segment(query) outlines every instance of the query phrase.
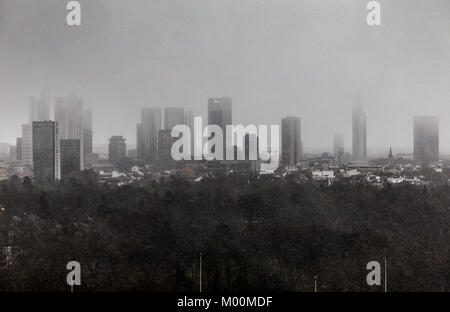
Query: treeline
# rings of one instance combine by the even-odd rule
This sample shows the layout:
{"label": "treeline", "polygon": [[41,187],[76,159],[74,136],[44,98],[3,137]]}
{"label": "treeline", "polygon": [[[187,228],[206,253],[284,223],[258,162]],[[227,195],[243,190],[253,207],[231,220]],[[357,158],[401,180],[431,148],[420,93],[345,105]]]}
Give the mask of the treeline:
{"label": "treeline", "polygon": [[257,179],[233,176],[205,180],[194,184],[175,178],[156,182],[149,180],[139,184],[119,187],[98,184],[95,173],[87,172],[54,184],[38,187],[28,180],[22,181],[14,177],[0,184],[0,203],[6,210],[0,213],[0,248],[11,246],[10,263],[0,263],[0,291],[69,291],[66,281],[66,264],[73,260],[82,263],[82,284],[77,291],[199,291],[199,258],[202,253],[202,286],[204,291],[313,291],[316,275],[319,291],[382,291],[382,286],[369,287],[366,282],[368,261],[388,259],[388,283],[390,291],[450,291],[449,243],[450,239],[450,187],[443,186],[430,189],[407,185],[380,189],[362,185],[336,183],[330,187],[314,183],[299,184],[292,181]]}

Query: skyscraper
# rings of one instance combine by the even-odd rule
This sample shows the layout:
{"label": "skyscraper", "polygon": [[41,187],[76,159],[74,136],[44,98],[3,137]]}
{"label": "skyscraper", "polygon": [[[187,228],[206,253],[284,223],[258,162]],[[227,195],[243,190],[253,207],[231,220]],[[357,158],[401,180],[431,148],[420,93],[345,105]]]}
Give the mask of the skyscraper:
{"label": "skyscraper", "polygon": [[254,174],[258,173],[259,172],[261,168],[261,164],[259,159],[259,139],[257,135],[253,134],[249,134],[247,133],[244,138],[245,160],[248,161],[249,167],[249,173]]}
{"label": "skyscraper", "polygon": [[195,150],[194,149],[194,115],[192,111],[191,110],[187,110],[185,111],[184,120],[184,124],[189,127],[189,128],[191,132],[191,151]]}
{"label": "skyscraper", "polygon": [[50,120],[50,102],[49,95],[48,91],[43,91],[40,97],[33,96],[30,98],[29,111],[29,122],[30,124],[35,121],[43,121]]}
{"label": "skyscraper", "polygon": [[51,121],[32,122],[33,146],[33,172],[35,181],[39,183],[60,179],[60,153],[59,146],[58,123]]}
{"label": "skyscraper", "polygon": [[142,161],[143,160],[145,159],[144,146],[143,136],[142,131],[142,124],[137,124],[136,131],[137,135],[136,136],[136,146],[137,152],[136,150],[137,155],[137,159]]}
{"label": "skyscraper", "polygon": [[158,162],[161,168],[167,169],[171,168],[175,168],[176,162],[172,157],[171,152],[171,150],[173,143],[179,138],[175,137],[171,137],[171,130],[160,130],[159,132],[158,145]]}
{"label": "skyscraper", "polygon": [[226,125],[232,125],[232,99],[228,97],[224,97],[220,98],[208,98],[208,125],[215,125],[219,126],[222,130],[223,134],[223,155],[225,158],[226,152],[225,150],[226,146],[226,136],[227,138],[226,129]]}
{"label": "skyscraper", "polygon": [[358,102],[353,105],[352,116],[352,124],[353,142],[352,146],[353,154],[353,160],[358,161],[362,161],[366,160],[367,156],[366,135],[367,135],[366,124],[366,115],[360,102]]}
{"label": "skyscraper", "polygon": [[414,128],[413,132],[414,136],[414,163],[424,166],[428,166],[431,164],[439,162],[439,122],[438,117],[432,116],[414,116]]}
{"label": "skyscraper", "polygon": [[149,108],[142,108],[141,113],[141,124],[140,131],[141,129],[142,149],[142,160],[147,163],[156,163],[158,156],[158,140],[159,130],[161,130],[161,108],[155,107]]}
{"label": "skyscraper", "polygon": [[301,130],[301,119],[298,117],[289,116],[282,119],[282,125],[281,123],[282,133],[282,139],[281,154],[282,164],[285,166],[290,165],[294,165],[300,162],[302,153]]}
{"label": "skyscraper", "polygon": [[84,143],[83,136],[83,124],[82,103],[82,99],[78,97],[74,96],[69,96],[65,97],[59,97],[55,99],[55,121],[58,122],[59,127],[60,131],[60,139],[75,139],[80,140],[80,168],[84,169],[83,152]]}
{"label": "skyscraper", "polygon": [[22,160],[22,138],[17,138],[16,140],[17,156],[17,160]]}
{"label": "skyscraper", "polygon": [[172,130],[173,126],[184,124],[184,119],[185,117],[183,108],[165,108],[164,111],[164,129],[167,130]]}
{"label": "skyscraper", "polygon": [[89,158],[88,154],[89,155],[93,154],[93,136],[92,115],[92,111],[87,109],[83,109],[82,112],[82,121],[83,143],[83,158],[85,163],[88,158]]}
{"label": "skyscraper", "polygon": [[71,174],[71,173],[80,171],[80,141],[75,139],[69,139],[67,140],[60,140],[60,151],[61,157],[60,155],[61,169],[61,177],[63,178]]}
{"label": "skyscraper", "polygon": [[11,161],[15,161],[19,160],[17,158],[17,146],[10,146],[10,151],[9,149],[10,155],[10,159]]}
{"label": "skyscraper", "polygon": [[27,125],[22,125],[22,165],[24,168],[24,176],[32,176],[33,172],[32,173],[33,163],[33,143],[32,124],[25,124]]}
{"label": "skyscraper", "polygon": [[191,132],[193,132],[194,124],[194,115],[192,111],[190,110],[186,110],[184,114],[184,124],[186,125],[190,128]]}
{"label": "skyscraper", "polygon": [[109,140],[109,152],[108,154],[109,162],[116,165],[123,159],[126,158],[126,139],[121,136],[112,136]]}

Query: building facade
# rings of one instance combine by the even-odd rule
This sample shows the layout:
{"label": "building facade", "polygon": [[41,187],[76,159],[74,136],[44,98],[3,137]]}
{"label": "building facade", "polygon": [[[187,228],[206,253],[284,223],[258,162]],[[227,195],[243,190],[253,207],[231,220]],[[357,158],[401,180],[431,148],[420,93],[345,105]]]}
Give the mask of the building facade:
{"label": "building facade", "polygon": [[17,138],[16,141],[17,158],[17,160],[21,161],[22,159],[22,138]]}
{"label": "building facade", "polygon": [[74,172],[78,172],[81,170],[80,165],[80,141],[73,139],[69,139],[67,140],[60,140],[61,177],[63,178],[69,175]]}
{"label": "building facade", "polygon": [[352,135],[353,140],[352,144],[353,158],[354,161],[365,161],[367,157],[367,144],[366,139],[367,135],[366,116],[361,103],[357,103],[353,105],[352,116]]}
{"label": "building facade", "polygon": [[82,112],[82,122],[83,144],[83,158],[85,165],[87,165],[87,161],[85,160],[89,159],[89,155],[93,154],[93,128],[92,115],[92,111],[87,109],[83,109]]}
{"label": "building facade", "polygon": [[438,117],[432,116],[415,116],[414,119],[413,133],[414,139],[414,163],[418,165],[427,166],[439,162],[439,122]]}
{"label": "building facade", "polygon": [[164,129],[166,130],[170,130],[177,125],[179,125],[184,124],[185,120],[185,113],[183,108],[165,108],[164,111]]}
{"label": "building facade", "polygon": [[29,111],[29,123],[31,124],[32,122],[39,121],[45,121],[50,120],[50,103],[49,92],[47,91],[43,91],[40,97],[33,96],[30,98]]}
{"label": "building facade", "polygon": [[160,167],[164,169],[172,169],[176,167],[176,162],[173,158],[171,154],[171,149],[174,142],[179,138],[175,137],[171,137],[171,130],[160,130],[159,132],[158,145],[159,143],[158,150],[158,162]]}
{"label": "building facade", "polygon": [[66,97],[59,97],[55,99],[55,109],[54,113],[55,117],[55,121],[58,122],[59,127],[60,131],[60,138],[65,140],[72,139],[79,140],[81,145],[80,148],[80,168],[83,169],[84,167],[83,155],[84,153],[83,148],[84,144],[83,135],[83,120],[82,99],[76,96],[68,96]]}
{"label": "building facade", "polygon": [[126,139],[121,136],[112,136],[109,140],[109,147],[108,158],[110,163],[113,164],[117,165],[122,159],[126,158]]}
{"label": "building facade", "polygon": [[138,141],[140,137],[141,142],[137,142],[142,146],[141,156],[143,161],[149,164],[157,162],[158,158],[158,142],[159,130],[161,130],[161,108],[157,107],[153,107],[149,108],[142,108],[141,113],[141,120],[140,127],[138,125],[138,130],[140,129],[140,133]]}
{"label": "building facade", "polygon": [[282,135],[281,158],[281,162],[283,166],[295,165],[300,162],[302,155],[301,127],[301,119],[298,117],[289,116],[282,119],[281,126]]}
{"label": "building facade", "polygon": [[33,175],[36,182],[40,183],[57,180],[61,178],[60,157],[60,152],[58,128],[58,123],[51,121],[32,122],[32,132],[33,140],[32,138],[33,164]]}
{"label": "building facade", "polygon": [[32,124],[25,124],[27,125],[22,125],[22,164],[24,172],[24,176],[32,176],[33,174],[32,167],[33,169],[33,139]]}
{"label": "building facade", "polygon": [[226,137],[227,139],[226,126],[228,125],[232,125],[232,99],[228,97],[223,97],[219,98],[208,98],[208,125],[215,125],[219,126],[222,130],[223,134],[223,156],[225,159],[226,151]]}

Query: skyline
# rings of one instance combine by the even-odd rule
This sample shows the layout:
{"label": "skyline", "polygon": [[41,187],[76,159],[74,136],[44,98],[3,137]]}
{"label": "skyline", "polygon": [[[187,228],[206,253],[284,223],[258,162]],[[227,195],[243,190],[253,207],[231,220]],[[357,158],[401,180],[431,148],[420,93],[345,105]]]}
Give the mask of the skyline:
{"label": "skyline", "polygon": [[[379,154],[374,155],[370,152],[370,148],[366,148],[366,117],[364,108],[359,101],[356,101],[352,108],[352,144],[351,149],[342,151],[353,156],[353,161],[362,161],[375,157],[384,156],[383,152]],[[160,107],[145,107],[141,109],[141,120],[136,125],[139,132],[143,122],[142,118],[145,116],[144,112],[149,111],[157,111],[159,127],[155,134],[162,130],[170,129],[176,125],[186,124],[187,115],[191,116],[192,112],[178,107],[167,107],[163,109]],[[80,105],[78,109],[80,117],[82,112],[85,119],[79,119],[80,129],[82,124],[83,129],[83,135],[81,138],[81,144],[83,144],[84,131],[89,130],[92,139],[92,130],[93,120],[91,110],[82,107],[82,99],[74,96],[64,98],[72,98],[77,100]],[[303,140],[299,139],[301,155],[306,154],[326,153],[336,156],[336,137],[340,137],[341,142],[340,145],[343,146],[345,141],[344,137],[341,132],[333,134],[332,150],[328,149],[319,151],[303,151]],[[211,103],[215,104],[225,100],[229,102],[228,113],[229,123],[225,122],[221,127],[223,127],[227,124],[234,126],[238,125],[232,122],[232,99],[229,97],[221,98],[208,98],[208,106],[207,104],[208,116],[211,112]],[[418,118],[424,119],[431,118],[436,120],[438,155],[443,155],[448,156],[439,149],[440,132],[439,127],[439,116],[413,116],[413,137],[416,129],[415,125]],[[58,122],[56,119],[60,118],[61,100],[65,97],[56,97],[53,114],[50,114],[51,110],[49,106],[43,108],[47,108],[47,115],[54,115],[54,118],[48,118],[40,120],[43,121],[54,121]],[[35,97],[31,95],[31,102],[29,108],[29,121],[34,120],[39,121],[39,119],[33,119],[37,109],[34,105]],[[108,153],[108,151],[100,151],[99,146],[106,147],[110,144],[102,142],[93,145],[95,153]],[[284,128],[284,121],[288,119],[298,119],[299,124],[301,121],[301,117],[295,116],[285,116],[277,126]],[[218,120],[216,115],[215,117],[209,116],[207,124],[214,124],[221,125],[224,121]],[[137,141],[128,145],[127,151],[136,150],[139,155],[139,144]],[[413,151],[397,151],[396,154],[415,154],[416,139],[414,136]],[[118,134],[114,134],[107,138],[108,141],[115,137],[123,137]],[[22,125],[22,135],[24,134],[23,127],[32,125],[29,123]],[[60,135],[63,139],[67,139],[63,130]],[[362,155],[355,154],[355,148],[359,154],[359,149],[362,149]],[[392,145],[387,147],[390,155],[392,152]],[[14,144],[6,143],[12,147],[16,147]],[[77,113],[70,118],[77,118]],[[244,128],[253,124],[245,124]],[[15,140],[23,140],[21,136]],[[66,127],[63,122],[62,128]],[[301,126],[299,125],[299,131],[301,131]],[[280,140],[282,137],[282,133],[280,133]],[[363,116],[361,121],[359,116]],[[359,143],[355,146],[355,141]],[[191,124],[191,131],[193,131]],[[363,140],[363,142],[358,141]]]}
{"label": "skyline", "polygon": [[[75,94],[83,98],[84,106],[93,110],[95,144],[106,144],[111,135],[123,135],[131,145],[135,145],[140,109],[144,107],[181,107],[206,117],[207,97],[230,96],[233,100],[233,123],[256,123],[279,124],[284,116],[299,116],[302,120],[302,138],[305,152],[332,150],[334,133],[344,133],[346,151],[351,151],[351,109],[355,95],[361,93],[367,117],[367,147],[369,155],[376,149],[412,152],[413,134],[413,115],[435,115],[440,117],[440,146],[442,154],[450,152],[450,111],[447,107],[450,100],[450,72],[447,68],[450,60],[450,22],[446,17],[450,10],[449,1],[434,1],[432,6],[424,1],[380,1],[383,9],[382,27],[370,28],[365,23],[365,4],[358,1],[284,1],[281,6],[279,1],[193,1],[186,3],[179,1],[135,1],[127,6],[115,1],[80,1],[84,9],[83,26],[75,30],[64,27],[65,8],[53,0],[39,1],[39,4],[22,1],[0,0],[0,55],[0,142],[14,143],[25,123],[29,96],[38,95],[46,86],[50,89],[52,98]],[[201,27],[207,21],[208,28]]]}
{"label": "skyline", "polygon": [[[83,98],[75,96],[68,97],[56,97],[47,108],[47,114],[51,115],[49,119],[42,119],[42,121],[57,121],[60,114],[59,112],[61,99],[66,98],[76,98],[80,103],[80,113],[82,109],[83,116],[88,117],[88,120],[80,120],[80,128],[82,123],[84,128],[85,126],[91,128],[96,119],[91,114],[93,110],[82,107]],[[161,129],[167,129],[167,123],[171,124],[174,120],[171,119],[180,119],[178,124],[184,124],[184,120],[185,116],[180,117],[176,115],[180,109],[184,113],[184,108],[174,107],[144,107],[140,109],[141,114],[147,110],[158,110],[161,124]],[[360,130],[352,129],[352,134],[350,138],[352,144],[349,148],[345,148],[344,152],[353,155],[353,160],[362,160],[373,157],[380,156],[380,150],[374,152],[374,148],[369,146],[363,148],[366,152],[367,156],[358,157],[354,155],[354,146],[353,141],[358,139]],[[363,123],[364,130],[361,130],[365,138],[366,134],[366,116],[364,107],[361,103],[358,98],[352,106],[352,128],[354,127],[355,119],[355,114],[362,114],[364,119]],[[309,150],[303,151],[303,140],[301,140],[302,146],[302,154],[327,153],[334,155],[335,153],[335,135],[342,136],[342,133],[337,132],[333,134],[331,146],[330,146],[324,150]],[[93,146],[96,152],[104,153],[108,151],[102,151],[100,152],[99,147],[107,148],[110,137],[121,136],[120,134],[111,134],[106,139],[106,141],[98,142],[94,142]],[[211,101],[226,99],[231,102],[233,98],[227,97],[220,98],[208,98],[207,105],[207,111],[210,109]],[[420,116],[413,116],[413,128],[416,118],[435,118],[438,122],[439,120],[439,116],[426,115]],[[35,109],[32,104],[28,108],[28,120],[32,119],[34,114],[36,114]],[[131,142],[126,145],[128,146],[127,150],[132,150],[138,148],[138,142]],[[303,118],[296,116],[284,116],[277,125],[281,127],[283,124],[283,120],[290,118],[296,118],[300,120]],[[402,150],[395,152],[401,154],[412,154],[414,151],[414,140],[413,142],[412,151]],[[390,146],[381,147],[381,149],[386,149],[391,152],[393,145],[388,145]],[[30,105],[34,102],[37,96],[30,96]],[[446,155],[446,151],[442,152],[442,149],[438,155]],[[22,132],[23,135],[23,127],[31,123],[29,122],[21,126]],[[140,126],[143,120],[141,120],[134,126]],[[230,105],[231,120],[233,119],[232,114],[233,111]],[[6,142],[0,142],[1,143],[7,143],[14,147],[14,143]],[[205,114],[194,114],[200,117]],[[438,123],[438,132],[440,128],[439,122]],[[15,141],[22,138],[19,136]],[[190,110],[185,112],[191,114]],[[366,146],[365,139],[364,140],[364,146]],[[245,124],[244,127],[245,127],[250,124]],[[439,140],[440,142],[440,135],[438,135]],[[237,125],[236,123],[232,123],[233,125]],[[213,122],[215,125],[217,122]],[[381,155],[384,155],[382,151]]]}

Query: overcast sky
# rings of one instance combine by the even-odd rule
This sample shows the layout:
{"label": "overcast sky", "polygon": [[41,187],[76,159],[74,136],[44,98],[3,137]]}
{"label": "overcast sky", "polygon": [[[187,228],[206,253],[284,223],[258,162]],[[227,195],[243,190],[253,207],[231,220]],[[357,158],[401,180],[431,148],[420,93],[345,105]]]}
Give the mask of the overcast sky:
{"label": "overcast sky", "polygon": [[107,143],[107,138],[113,135],[124,135],[130,144],[135,144],[135,131],[141,107],[159,106],[163,107],[180,106],[206,116],[207,97],[230,96],[233,100],[233,123],[279,124],[282,116],[293,115],[302,117],[302,133],[305,151],[316,149],[331,149],[333,133],[344,132],[347,151],[351,149],[351,106],[356,94],[361,92],[367,115],[369,149],[389,147],[412,150],[412,115],[439,115],[441,151],[450,151],[450,0],[410,0],[380,1],[382,8],[382,27],[369,27],[366,23],[366,0],[82,0],[82,27],[66,26],[66,0],[0,0],[0,142],[13,142],[20,134],[21,125],[27,121],[28,96],[39,94],[42,88],[49,87],[53,96],[78,95],[83,98],[85,107],[92,108],[94,116],[94,139],[97,144]]}

